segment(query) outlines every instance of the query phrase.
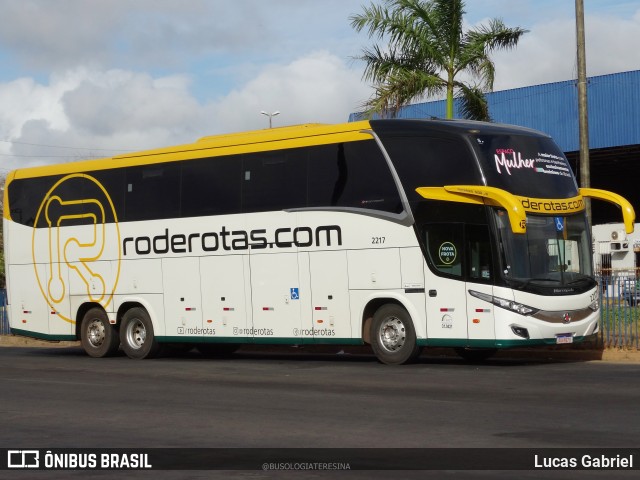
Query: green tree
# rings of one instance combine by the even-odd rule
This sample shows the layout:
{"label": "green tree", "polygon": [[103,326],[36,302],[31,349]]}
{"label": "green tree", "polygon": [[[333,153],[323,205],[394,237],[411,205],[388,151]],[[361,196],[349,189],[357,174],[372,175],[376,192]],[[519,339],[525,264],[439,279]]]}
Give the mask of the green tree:
{"label": "green tree", "polygon": [[[366,63],[363,79],[373,83],[375,94],[363,105],[369,114],[395,115],[400,107],[420,98],[446,94],[447,106],[447,118],[453,118],[454,97],[460,99],[462,116],[469,119],[490,120],[485,93],[493,89],[495,70],[490,54],[493,50],[514,48],[522,35],[528,31],[518,27],[508,29],[500,19],[491,19],[488,23],[465,31],[463,27],[464,5],[463,0],[387,0],[384,5],[372,5],[363,8],[363,14],[350,16],[351,26],[358,32],[366,29],[370,38],[376,37],[381,41],[386,39],[388,43],[382,47],[376,43],[371,49],[364,48],[360,57],[355,57]],[[473,80],[474,84],[460,79],[462,74]]]}

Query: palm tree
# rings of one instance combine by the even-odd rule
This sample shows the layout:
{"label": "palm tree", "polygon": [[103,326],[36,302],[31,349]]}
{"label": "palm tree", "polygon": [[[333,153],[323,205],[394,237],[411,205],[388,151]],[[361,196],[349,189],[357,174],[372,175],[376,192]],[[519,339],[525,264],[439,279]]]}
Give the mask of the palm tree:
{"label": "palm tree", "polygon": [[[484,93],[493,89],[495,67],[489,55],[495,49],[509,49],[515,47],[520,37],[528,31],[521,28],[507,28],[500,19],[491,19],[487,24],[464,31],[462,22],[465,6],[463,0],[387,0],[384,6],[372,5],[364,8],[362,15],[352,15],[350,19],[352,27],[359,32],[367,27],[369,37],[388,38],[388,45],[385,49],[376,44],[370,49],[363,49],[363,55],[357,58],[365,61],[366,65],[362,79],[374,83],[375,92],[371,99],[363,104],[369,114],[396,114],[399,108],[420,97],[440,95],[446,91],[447,107],[447,118],[453,118],[453,106],[454,96],[461,101],[461,112],[466,119],[489,120],[488,107]],[[462,72],[478,83],[471,84],[458,79]]]}

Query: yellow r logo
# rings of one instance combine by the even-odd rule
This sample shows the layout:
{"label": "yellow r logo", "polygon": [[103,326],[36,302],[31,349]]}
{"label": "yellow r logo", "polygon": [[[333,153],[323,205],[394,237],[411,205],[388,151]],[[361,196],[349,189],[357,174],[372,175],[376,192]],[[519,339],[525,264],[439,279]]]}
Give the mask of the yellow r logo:
{"label": "yellow r logo", "polygon": [[[41,204],[35,219],[32,240],[32,252],[34,267],[40,290],[49,305],[58,316],[65,321],[75,324],[75,319],[70,318],[70,296],[80,296],[101,305],[106,309],[113,299],[119,276],[121,258],[120,235],[116,212],[109,194],[99,181],[87,174],[73,174],[60,179],[47,193]],[[68,199],[70,185],[73,187],[73,199]]]}

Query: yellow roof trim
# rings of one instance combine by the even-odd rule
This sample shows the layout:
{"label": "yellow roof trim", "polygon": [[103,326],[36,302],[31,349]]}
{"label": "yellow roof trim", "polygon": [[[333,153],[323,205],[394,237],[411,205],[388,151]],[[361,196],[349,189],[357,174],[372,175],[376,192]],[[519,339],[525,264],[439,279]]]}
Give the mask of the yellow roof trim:
{"label": "yellow roof trim", "polygon": [[8,219],[6,220],[11,220],[10,213],[10,209],[8,195],[8,186],[14,178],[15,174],[14,172],[10,172],[6,177],[4,186],[3,197],[3,218]]}
{"label": "yellow roof trim", "polygon": [[629,234],[634,232],[634,228],[635,218],[636,218],[634,209],[630,202],[620,195],[609,191],[599,189],[587,188],[580,188],[579,191],[582,196],[602,200],[616,205],[620,207],[622,211],[623,220],[625,227],[625,231]]}
{"label": "yellow roof trim", "polygon": [[519,199],[507,191],[495,187],[491,187],[468,185],[452,185],[441,187],[420,187],[416,189],[416,192],[425,198],[430,199],[448,201],[477,204],[481,205],[486,204],[504,208],[507,212],[513,233],[526,233],[526,213]]}
{"label": "yellow roof trim", "polygon": [[87,172],[125,167],[219,156],[302,147],[371,139],[371,135],[363,131],[371,129],[368,120],[334,125],[310,124],[207,137],[202,138],[195,143],[124,154],[108,158],[75,162],[16,170],[15,179],[38,177],[53,175],[65,175],[80,172]]}
{"label": "yellow roof trim", "polygon": [[328,127],[333,126],[330,124],[312,123],[296,125],[276,127],[268,129],[264,129],[234,133],[216,135],[206,136],[197,140],[197,142],[217,142],[229,139],[237,143],[238,139],[254,137],[282,137],[282,133],[289,132],[294,133],[297,131],[304,131],[304,129],[316,129],[319,127]]}

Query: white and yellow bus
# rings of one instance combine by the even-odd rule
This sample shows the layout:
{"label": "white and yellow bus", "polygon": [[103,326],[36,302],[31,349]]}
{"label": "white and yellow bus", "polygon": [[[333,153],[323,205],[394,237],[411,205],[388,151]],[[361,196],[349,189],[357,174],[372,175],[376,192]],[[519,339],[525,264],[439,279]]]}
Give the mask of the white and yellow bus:
{"label": "white and yellow bus", "polygon": [[412,361],[423,346],[453,347],[467,358],[485,358],[500,348],[579,342],[598,331],[598,287],[592,273],[592,242],[585,212],[586,196],[619,204],[627,230],[633,229],[634,209],[622,197],[606,191],[578,188],[566,158],[548,135],[518,127],[474,122],[433,120],[374,120],[336,125],[306,125],[202,138],[194,143],[110,158],[14,171],[8,176],[4,196],[4,237],[11,328],[15,334],[53,340],[80,340],[87,353],[95,358],[114,354],[120,346],[130,358],[152,358],[163,344],[191,344],[206,352],[228,352],[243,344],[370,344],[381,362],[395,364]]}

